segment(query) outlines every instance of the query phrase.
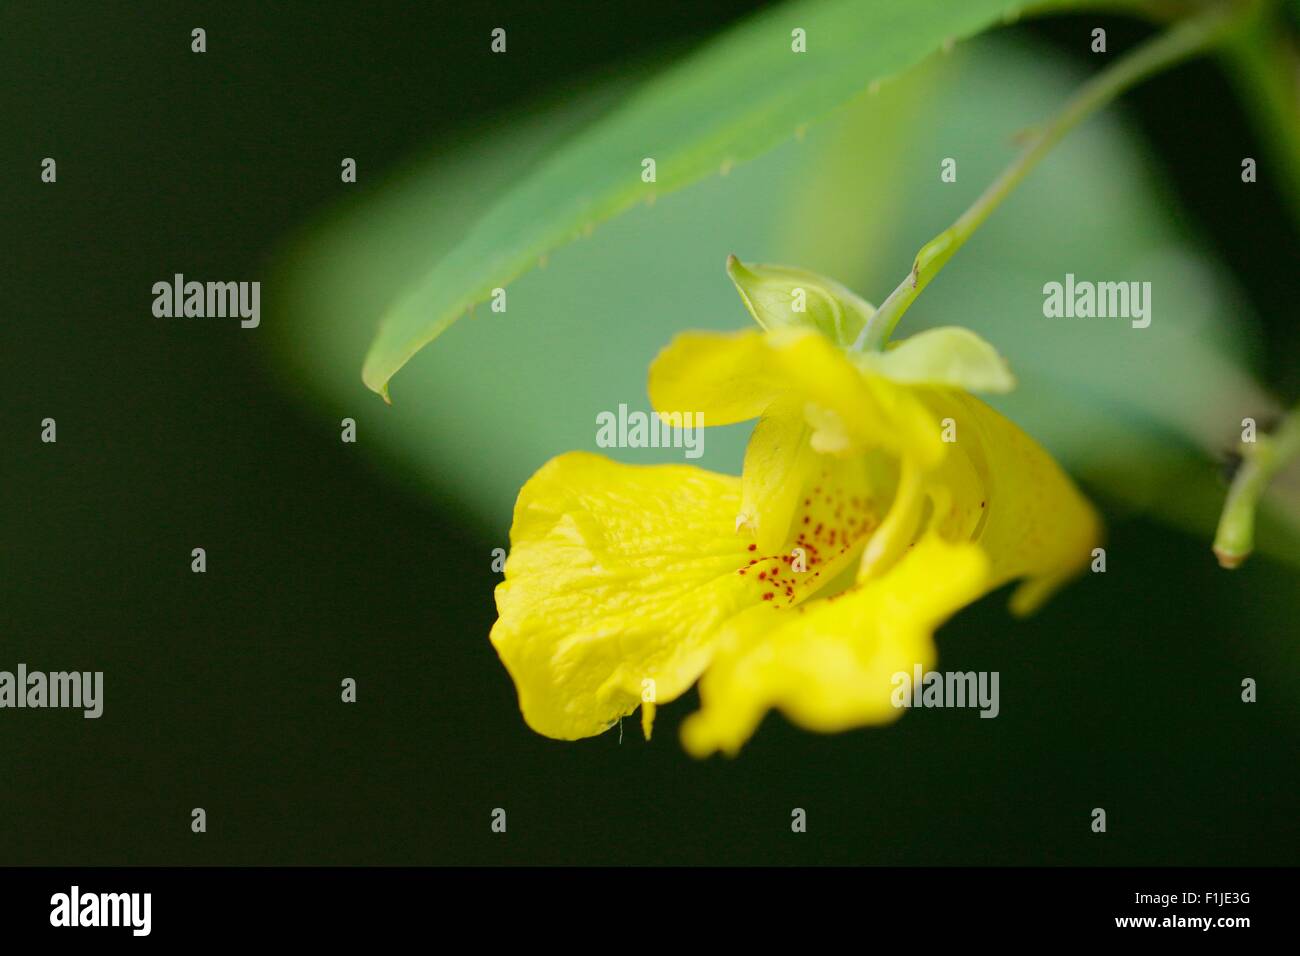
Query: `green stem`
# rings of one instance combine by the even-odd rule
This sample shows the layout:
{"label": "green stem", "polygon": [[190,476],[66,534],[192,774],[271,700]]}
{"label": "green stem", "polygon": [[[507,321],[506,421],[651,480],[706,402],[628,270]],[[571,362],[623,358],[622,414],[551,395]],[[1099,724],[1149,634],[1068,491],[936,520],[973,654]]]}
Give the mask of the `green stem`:
{"label": "green stem", "polygon": [[1022,152],[960,217],[948,229],[922,247],[916,257],[911,271],[873,314],[855,345],[859,349],[882,350],[902,315],[943,266],[1011,192],[1070,130],[1124,91],[1147,78],[1213,46],[1240,20],[1244,7],[1218,6],[1179,22],[1114,63],[1085,83],[1055,116],[1036,128]]}
{"label": "green stem", "polygon": [[1241,446],[1243,461],[1230,487],[1214,541],[1214,551],[1221,565],[1226,568],[1234,568],[1240,565],[1253,549],[1255,518],[1258,503],[1275,475],[1300,455],[1300,406],[1296,407],[1284,419],[1279,427],[1270,435],[1259,436],[1254,443],[1243,442]]}

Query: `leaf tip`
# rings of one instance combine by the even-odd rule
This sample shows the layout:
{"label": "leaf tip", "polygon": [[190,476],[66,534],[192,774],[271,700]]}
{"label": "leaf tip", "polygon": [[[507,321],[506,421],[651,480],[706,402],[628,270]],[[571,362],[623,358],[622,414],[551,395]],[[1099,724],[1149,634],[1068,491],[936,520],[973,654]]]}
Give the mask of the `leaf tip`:
{"label": "leaf tip", "polygon": [[390,406],[392,402],[389,393],[389,377],[384,375],[378,368],[372,352],[366,359],[361,372],[361,379],[366,388],[379,395]]}
{"label": "leaf tip", "polygon": [[726,261],[726,271],[729,277],[735,282],[739,282],[740,278],[747,278],[752,277],[752,273],[746,268],[741,260],[734,254],[729,254]]}

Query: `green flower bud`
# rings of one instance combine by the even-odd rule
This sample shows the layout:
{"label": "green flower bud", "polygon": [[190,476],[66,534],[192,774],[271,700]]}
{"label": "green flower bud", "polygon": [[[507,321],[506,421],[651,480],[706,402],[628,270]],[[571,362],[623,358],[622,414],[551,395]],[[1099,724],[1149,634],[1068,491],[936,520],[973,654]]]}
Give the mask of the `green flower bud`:
{"label": "green flower bud", "polygon": [[813,327],[843,348],[852,347],[875,308],[840,283],[804,269],[772,265],[745,265],[733,255],[728,257],[727,270],[748,310],[761,327],[770,330],[790,326]]}

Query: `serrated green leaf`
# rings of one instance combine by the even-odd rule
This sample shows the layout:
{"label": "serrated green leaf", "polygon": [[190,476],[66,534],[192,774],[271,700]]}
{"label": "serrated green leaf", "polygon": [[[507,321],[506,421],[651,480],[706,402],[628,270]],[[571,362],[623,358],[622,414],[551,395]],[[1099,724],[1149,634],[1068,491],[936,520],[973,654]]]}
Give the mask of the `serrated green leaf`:
{"label": "serrated green leaf", "polygon": [[[929,54],[1014,14],[1023,5],[1010,0],[807,0],[782,6],[745,21],[646,86],[519,181],[456,246],[388,310],[364,364],[363,381],[385,397],[391,375],[470,308],[523,274],[553,249],[641,202],[680,188],[763,153],[875,83],[908,69]],[[794,30],[804,30],[806,52],[792,51]],[[643,182],[644,160],[655,160],[655,182]],[[1072,6],[1061,0],[1033,6]]]}

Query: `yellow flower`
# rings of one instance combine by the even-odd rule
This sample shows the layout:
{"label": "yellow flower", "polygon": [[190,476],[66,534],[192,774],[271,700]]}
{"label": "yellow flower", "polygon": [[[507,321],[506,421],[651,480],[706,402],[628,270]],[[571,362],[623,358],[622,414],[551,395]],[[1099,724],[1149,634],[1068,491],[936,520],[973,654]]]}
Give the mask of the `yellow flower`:
{"label": "yellow flower", "polygon": [[684,465],[629,466],[586,453],[567,453],[548,462],[524,485],[516,505],[504,580],[495,591],[499,615],[490,637],[516,685],[523,717],[534,730],[553,738],[576,739],[600,733],[639,706],[648,737],[656,705],[676,699],[700,679],[701,710],[683,724],[683,744],[695,755],[737,751],[772,707],[808,729],[828,732],[895,719],[891,677],[936,662],[933,631],[960,608],[1007,582],[1021,578],[1011,609],[1024,614],[1088,562],[1100,530],[1093,510],[1047,453],[1006,419],[957,385],[1007,389],[1011,379],[993,350],[965,329],[925,331],[882,353],[859,354],[841,344],[856,335],[871,308],[841,288],[795,270],[782,270],[778,279],[831,290],[807,321],[789,321],[751,292],[769,287],[737,278],[746,302],[766,331],[682,334],[652,363],[649,390],[656,411],[702,411],[707,426],[757,419],[739,479]]}

